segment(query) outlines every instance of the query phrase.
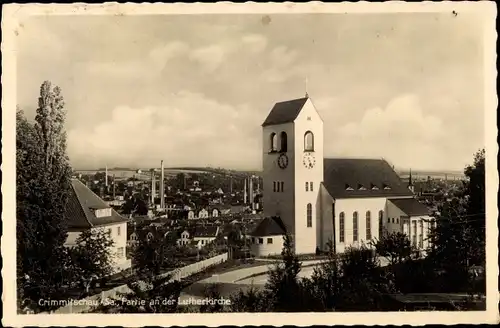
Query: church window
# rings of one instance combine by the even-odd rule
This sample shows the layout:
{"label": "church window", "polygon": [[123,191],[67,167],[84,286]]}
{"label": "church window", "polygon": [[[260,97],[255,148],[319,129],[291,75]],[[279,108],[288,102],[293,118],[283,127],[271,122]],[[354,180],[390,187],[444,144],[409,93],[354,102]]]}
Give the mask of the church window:
{"label": "church window", "polygon": [[307,227],[312,227],[312,204],[310,203],[308,204],[307,205]]}
{"label": "church window", "polygon": [[390,223],[390,218],[387,218],[387,223]]}
{"label": "church window", "polygon": [[341,212],[339,215],[339,240],[341,243],[345,242],[345,216],[344,212]]}
{"label": "church window", "polygon": [[307,131],[304,136],[304,151],[314,151],[314,136],[312,132],[311,131]]}
{"label": "church window", "polygon": [[273,192],[276,192],[276,181],[273,181]]}
{"label": "church window", "polygon": [[281,182],[280,183],[281,192],[285,191],[284,190],[284,182],[283,181]]}
{"label": "church window", "polygon": [[394,225],[395,221],[395,220],[396,219],[392,218],[392,222]]}
{"label": "church window", "polygon": [[353,214],[353,240],[354,242],[358,241],[358,212],[355,211]]}
{"label": "church window", "polygon": [[366,238],[367,240],[371,240],[371,213],[372,212],[368,211],[366,213]]}
{"label": "church window", "polygon": [[272,132],[270,136],[270,152],[276,152],[278,147],[278,139],[276,133]]}
{"label": "church window", "polygon": [[309,191],[309,183],[307,182],[305,182],[305,190],[306,192]]}
{"label": "church window", "polygon": [[263,238],[259,238],[258,240],[259,244],[263,244]]}
{"label": "church window", "polygon": [[399,218],[396,218],[396,223],[399,224]]}
{"label": "church window", "polygon": [[286,132],[282,131],[280,135],[280,144],[281,142],[280,152],[287,152],[287,136]]}
{"label": "church window", "polygon": [[310,182],[310,191],[313,191],[313,182]]}
{"label": "church window", "polygon": [[267,244],[272,244],[273,243],[273,239],[271,238],[267,238]]}
{"label": "church window", "polygon": [[381,209],[379,212],[379,239],[383,238],[382,237],[383,227],[383,212]]}

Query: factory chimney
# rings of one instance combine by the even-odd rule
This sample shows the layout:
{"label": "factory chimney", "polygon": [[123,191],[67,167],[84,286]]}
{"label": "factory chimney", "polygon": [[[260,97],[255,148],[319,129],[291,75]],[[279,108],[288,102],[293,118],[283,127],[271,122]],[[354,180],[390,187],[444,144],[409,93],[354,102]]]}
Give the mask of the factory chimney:
{"label": "factory chimney", "polygon": [[161,160],[161,171],[160,190],[160,205],[161,209],[163,209],[165,208],[165,204],[164,189],[165,191],[164,182],[164,167],[163,160]]}
{"label": "factory chimney", "polygon": [[155,202],[156,188],[155,171],[155,169],[151,169],[151,205],[154,206]]}
{"label": "factory chimney", "polygon": [[253,180],[253,176],[250,176],[249,179],[249,201],[252,211],[254,208],[254,199]]}
{"label": "factory chimney", "polygon": [[105,183],[106,191],[108,191],[108,168],[106,164],[105,171]]}
{"label": "factory chimney", "polygon": [[113,200],[117,199],[116,198],[116,185],[115,174],[113,174]]}
{"label": "factory chimney", "polygon": [[245,177],[244,184],[244,204],[247,204],[247,180]]}

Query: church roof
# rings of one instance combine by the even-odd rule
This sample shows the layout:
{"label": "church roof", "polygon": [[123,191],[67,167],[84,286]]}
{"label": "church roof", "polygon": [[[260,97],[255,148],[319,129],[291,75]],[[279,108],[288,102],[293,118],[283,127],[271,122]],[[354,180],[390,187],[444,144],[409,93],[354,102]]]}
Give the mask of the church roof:
{"label": "church roof", "polygon": [[430,215],[430,210],[428,207],[421,203],[417,200],[413,198],[402,198],[398,199],[390,199],[388,200],[392,203],[407,215],[410,216]]}
{"label": "church roof", "polygon": [[413,195],[406,185],[400,178],[390,165],[384,159],[342,159],[324,158],[324,186],[333,198],[353,198],[376,197],[400,197]]}
{"label": "church roof", "polygon": [[[71,189],[66,209],[66,216],[68,219],[68,229],[87,229],[92,227],[118,223],[127,222],[128,220],[120,215],[113,209],[109,206],[78,179],[71,179]],[[103,217],[96,217],[95,210],[111,208],[111,216]]]}
{"label": "church roof", "polygon": [[286,232],[286,228],[280,217],[266,217],[258,224],[251,234],[253,236],[265,236],[284,235]]}
{"label": "church roof", "polygon": [[272,109],[264,122],[262,126],[274,125],[288,123],[293,122],[297,117],[302,109],[308,98],[302,98],[281,102],[276,103]]}

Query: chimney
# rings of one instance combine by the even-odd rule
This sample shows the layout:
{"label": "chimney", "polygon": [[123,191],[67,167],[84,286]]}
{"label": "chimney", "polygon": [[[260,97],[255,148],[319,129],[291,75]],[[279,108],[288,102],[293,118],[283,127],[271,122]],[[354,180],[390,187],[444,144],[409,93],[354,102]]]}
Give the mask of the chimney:
{"label": "chimney", "polygon": [[161,209],[164,209],[165,207],[164,186],[164,167],[163,160],[161,160],[161,171],[160,190],[160,205]]}
{"label": "chimney", "polygon": [[151,169],[151,205],[154,206],[155,202],[156,187],[155,174],[155,169]]}
{"label": "chimney", "polygon": [[105,171],[105,185],[107,191],[108,189],[108,168],[106,164]]}
{"label": "chimney", "polygon": [[252,176],[250,177],[249,178],[249,201],[251,205],[252,211],[254,208],[254,204],[253,187],[253,176]]}
{"label": "chimney", "polygon": [[116,195],[116,185],[115,174],[113,174],[113,200],[115,199]]}
{"label": "chimney", "polygon": [[244,184],[244,204],[247,204],[247,180],[245,177]]}

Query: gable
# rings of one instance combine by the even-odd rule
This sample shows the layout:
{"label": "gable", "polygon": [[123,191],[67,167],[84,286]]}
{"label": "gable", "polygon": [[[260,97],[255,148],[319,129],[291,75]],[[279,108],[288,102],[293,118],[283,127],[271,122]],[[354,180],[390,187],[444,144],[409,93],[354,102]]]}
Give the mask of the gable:
{"label": "gable", "polygon": [[309,98],[302,98],[286,101],[276,103],[273,107],[265,120],[262,125],[263,127],[271,125],[275,125],[293,122],[297,117],[308,99]]}
{"label": "gable", "polygon": [[128,220],[120,215],[78,179],[71,179],[71,188],[67,205],[65,211],[66,216],[68,220],[68,229],[86,229],[98,226],[127,222]]}
{"label": "gable", "polygon": [[385,160],[379,159],[338,159],[326,158],[324,161],[324,180],[323,184],[330,195],[334,198],[352,198],[375,197],[404,197],[413,195],[406,185],[400,178],[390,165]]}

